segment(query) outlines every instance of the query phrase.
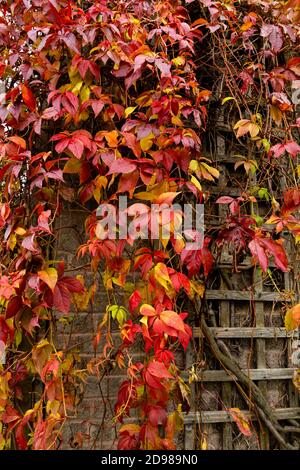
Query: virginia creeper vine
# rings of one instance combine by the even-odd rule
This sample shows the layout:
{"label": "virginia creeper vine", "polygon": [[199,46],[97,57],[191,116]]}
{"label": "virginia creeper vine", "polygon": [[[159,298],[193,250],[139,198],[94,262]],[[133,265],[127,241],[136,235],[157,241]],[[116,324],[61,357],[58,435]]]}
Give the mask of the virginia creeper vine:
{"label": "virginia creeper vine", "polygon": [[[76,404],[76,384],[91,374],[102,377],[117,365],[127,376],[120,386],[114,418],[122,424],[119,432],[118,449],[174,449],[176,434],[182,427],[182,410],[188,410],[189,389],[176,362],[176,352],[187,348],[192,336],[193,304],[204,298],[206,286],[224,247],[233,255],[233,270],[237,270],[242,259],[248,255],[267,277],[271,259],[283,273],[290,269],[283,238],[288,233],[299,242],[300,223],[296,215],[300,205],[298,153],[300,119],[296,116],[300,78],[299,36],[300,0],[283,1],[141,0],[97,1],[47,0],[0,1],[0,77],[3,90],[0,109],[0,222],[1,244],[0,299],[0,352],[6,359],[0,367],[0,449],[54,449],[60,446],[63,427]],[[146,214],[151,204],[170,206],[174,203],[204,203],[211,211],[205,222],[205,239],[202,249],[190,252],[186,250],[187,238],[174,238],[175,225],[183,214],[172,212],[171,235],[158,241],[103,238],[103,229],[97,217],[97,206],[104,203],[117,209],[120,195],[127,195],[130,208],[137,203]],[[56,318],[67,318],[72,304],[80,311],[92,304],[99,288],[107,291],[109,300],[94,341],[95,357],[84,369],[73,350],[57,350],[54,339]],[[82,276],[68,272],[62,260],[54,259],[56,236],[55,223],[67,204],[86,210],[85,241],[78,249],[78,257],[87,259],[94,278],[92,285],[87,286]],[[235,176],[243,179],[241,196],[213,195],[220,175],[215,147],[207,157],[203,144],[213,129],[216,107],[228,116],[225,123],[232,134]],[[296,329],[300,324],[299,304],[288,310],[286,324],[289,329]],[[228,207],[226,222],[211,224],[213,209],[221,205]],[[134,363],[130,350],[141,340],[146,358]],[[119,326],[121,345],[116,346],[110,333],[111,322]],[[134,424],[123,422],[134,408],[139,417]],[[114,301],[114,291],[124,291],[124,305]],[[269,414],[265,419],[276,435],[279,431]],[[260,203],[269,206],[265,217],[257,208]],[[24,394],[29,384],[34,385],[29,401]],[[278,193],[279,180],[284,180],[286,190]]]}

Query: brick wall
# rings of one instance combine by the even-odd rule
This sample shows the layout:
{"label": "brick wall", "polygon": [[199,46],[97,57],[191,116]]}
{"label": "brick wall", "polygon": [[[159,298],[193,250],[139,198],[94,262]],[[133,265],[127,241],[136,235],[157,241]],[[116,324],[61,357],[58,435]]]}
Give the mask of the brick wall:
{"label": "brick wall", "polygon": [[[120,382],[124,379],[117,368],[111,372],[110,376],[99,380],[95,377],[88,377],[86,384],[79,383],[76,393],[77,408],[76,413],[70,416],[64,428],[62,448],[70,449],[78,447],[78,433],[83,434],[83,449],[110,449],[116,446],[116,430],[113,421],[113,408],[115,403]],[[63,317],[57,313],[58,322],[56,336],[56,344],[58,349],[69,350],[76,353],[78,351],[82,360],[82,368],[85,368],[89,361],[95,357],[92,340],[96,334],[98,325],[103,315],[107,301],[106,293],[100,284],[95,295],[95,303],[84,312],[72,310],[70,314]],[[84,241],[84,221],[87,213],[66,205],[58,221],[56,229],[57,239],[54,259],[65,259],[65,273],[75,275],[80,274],[84,276],[86,285],[91,284],[93,280],[91,274],[86,268],[76,269],[77,267],[84,266],[87,261],[81,258],[77,259],[76,254],[78,246]],[[116,342],[119,335],[116,328],[111,334]],[[102,339],[97,350],[100,351],[104,341]]]}

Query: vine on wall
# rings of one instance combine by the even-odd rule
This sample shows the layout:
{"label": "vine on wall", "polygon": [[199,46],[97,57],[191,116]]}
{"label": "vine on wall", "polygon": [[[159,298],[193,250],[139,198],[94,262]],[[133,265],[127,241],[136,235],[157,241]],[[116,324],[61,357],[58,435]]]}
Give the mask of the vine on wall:
{"label": "vine on wall", "polygon": [[[122,424],[119,433],[118,449],[174,449],[174,437],[182,424],[182,409],[188,409],[189,388],[181,377],[175,358],[177,350],[187,348],[192,335],[188,320],[199,308],[207,280],[222,249],[226,246],[234,253],[234,270],[243,257],[250,254],[261,271],[267,276],[270,258],[285,273],[289,268],[283,234],[289,232],[299,242],[300,223],[296,215],[300,205],[297,162],[300,120],[296,114],[300,75],[299,36],[300,0],[283,1],[147,1],[125,0],[115,1],[20,0],[1,2],[0,12],[1,84],[5,87],[0,108],[1,192],[0,215],[1,242],[0,315],[0,352],[6,359],[0,367],[0,448],[51,449],[59,447],[63,425],[75,405],[74,385],[88,375],[108,373],[113,363],[126,371],[127,379],[121,384],[115,409],[116,420],[122,422],[135,408],[139,416],[135,424]],[[192,253],[186,249],[187,235],[177,239],[174,234],[183,214],[172,210],[173,203],[207,203],[210,199],[210,188],[220,176],[218,168],[202,153],[202,138],[216,105],[227,113],[229,126],[235,133],[236,169],[257,180],[256,188],[248,184],[240,198],[220,197],[214,204],[227,205],[228,213],[225,225],[211,226],[207,220],[203,247]],[[93,302],[101,279],[110,300],[94,342],[96,357],[83,371],[76,355],[69,351],[57,350],[53,341],[55,311],[68,315],[72,302],[79,308]],[[88,211],[85,223],[86,241],[79,249],[78,256],[88,256],[94,276],[94,284],[87,289],[81,276],[65,274],[64,263],[52,257],[56,236],[55,223],[65,204],[72,204]],[[157,224],[162,229],[163,220],[159,210],[172,208],[171,234],[157,241],[103,238],[103,226],[97,216],[97,206],[104,203],[114,211],[122,194],[128,197],[131,221],[137,229],[151,229],[147,216],[151,203],[157,206]],[[280,443],[288,448],[270,408],[253,384],[252,395],[263,421]],[[201,325],[218,360],[238,376],[242,385],[249,386],[247,380],[213,340],[202,313]],[[287,311],[287,328],[294,329],[300,325],[299,305]],[[142,339],[146,355],[144,362],[133,362],[130,351]],[[119,325],[122,346],[115,348],[110,332],[112,321]],[[115,304],[113,292],[122,289],[129,300],[123,305]],[[26,403],[24,392],[29,382],[36,384],[30,403]],[[265,219],[257,212],[260,201],[269,204],[269,215]],[[284,178],[288,191],[278,195],[278,178]],[[236,413],[237,422],[243,430],[243,417]],[[99,351],[101,336],[106,338],[105,347]],[[132,283],[133,273],[138,274],[138,282]],[[137,203],[142,216],[133,212]]]}

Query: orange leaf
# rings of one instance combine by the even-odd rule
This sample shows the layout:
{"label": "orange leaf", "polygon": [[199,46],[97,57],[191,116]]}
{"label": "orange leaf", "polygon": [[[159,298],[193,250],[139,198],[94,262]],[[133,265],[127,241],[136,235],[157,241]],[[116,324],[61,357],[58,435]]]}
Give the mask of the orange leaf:
{"label": "orange leaf", "polygon": [[26,142],[22,137],[15,135],[14,136],[8,137],[8,141],[9,140],[17,145],[19,145],[22,149],[26,150]]}
{"label": "orange leaf", "polygon": [[104,136],[109,146],[110,147],[114,148],[118,146],[118,133],[116,130],[112,130],[114,131],[104,133]]}
{"label": "orange leaf", "polygon": [[184,323],[183,321],[177,313],[173,311],[171,311],[165,310],[167,311],[163,311],[160,315],[160,318],[166,325],[179,331],[185,332]]}
{"label": "orange leaf", "polygon": [[36,109],[36,101],[35,97],[30,89],[26,85],[22,84],[21,85],[21,91],[23,100],[26,105],[30,110],[31,111],[35,111]]}
{"label": "orange leaf", "polygon": [[146,316],[147,316],[151,317],[156,315],[156,313],[155,308],[148,304],[143,304],[140,309],[140,311],[141,315]]}

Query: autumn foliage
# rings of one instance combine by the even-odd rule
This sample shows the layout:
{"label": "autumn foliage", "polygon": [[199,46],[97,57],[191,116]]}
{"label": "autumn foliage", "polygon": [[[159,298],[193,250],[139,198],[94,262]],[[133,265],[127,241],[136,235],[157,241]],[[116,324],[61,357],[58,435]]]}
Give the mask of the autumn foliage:
{"label": "autumn foliage", "polygon": [[[177,351],[187,348],[192,336],[193,303],[204,296],[206,283],[223,249],[234,254],[234,270],[246,255],[266,274],[271,260],[280,271],[287,272],[289,267],[283,234],[289,233],[297,243],[300,239],[298,168],[300,119],[296,115],[295,95],[300,82],[299,29],[300,1],[265,1],[159,0],[79,1],[63,0],[18,0],[0,2],[0,77],[3,88],[0,110],[0,222],[1,244],[0,299],[0,352],[7,356],[0,368],[0,449],[54,449],[60,446],[63,426],[76,405],[75,384],[90,374],[103,375],[116,366],[125,371],[126,377],[119,390],[114,419],[122,424],[119,430],[118,449],[175,449],[175,435],[182,427],[182,412],[189,409],[189,388],[181,376],[176,360]],[[212,225],[208,219],[203,247],[193,252],[185,250],[187,239],[171,236],[158,241],[103,239],[96,211],[101,202],[117,208],[119,195],[126,195],[130,205],[139,203],[146,213],[152,203],[159,205],[188,202],[222,205],[228,209],[225,223]],[[55,348],[54,327],[61,315],[67,316],[73,303],[79,309],[92,304],[99,289],[107,289],[109,302],[99,324],[98,333],[94,340],[95,358],[83,369],[76,354]],[[240,197],[212,196],[210,190],[220,177],[218,166],[203,151],[203,142],[216,106],[228,115],[236,151],[235,170],[249,181],[255,176],[257,184],[246,184]],[[88,257],[94,280],[92,285],[86,286],[82,277],[67,271],[62,260],[53,258],[56,235],[55,223],[68,203],[86,210],[85,240],[78,250],[78,257]],[[146,353],[144,362],[133,362],[130,350],[140,341]],[[41,384],[27,404],[24,394],[29,381]],[[119,327],[121,346],[115,347],[110,331],[112,322]],[[135,408],[140,418],[134,424],[122,423]],[[124,291],[124,306],[115,303],[113,292]],[[269,206],[267,217],[260,215],[257,207],[261,201]],[[299,325],[299,309],[294,309],[291,314],[294,327]],[[287,189],[284,193],[274,186],[284,177]],[[241,427],[240,410],[233,409],[233,417]]]}

